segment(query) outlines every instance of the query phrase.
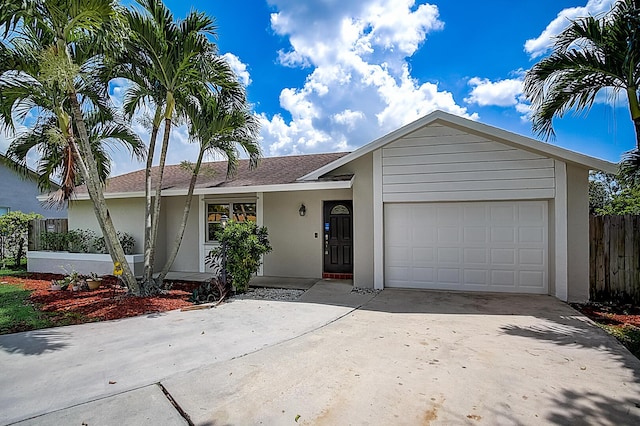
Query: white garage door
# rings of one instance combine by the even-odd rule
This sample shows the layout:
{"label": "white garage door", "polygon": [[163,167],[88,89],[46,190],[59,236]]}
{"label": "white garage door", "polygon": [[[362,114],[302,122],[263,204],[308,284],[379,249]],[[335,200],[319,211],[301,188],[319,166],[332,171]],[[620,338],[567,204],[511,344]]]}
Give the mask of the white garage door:
{"label": "white garage door", "polygon": [[548,213],[546,200],[518,202],[415,203],[385,204],[384,211],[385,232],[385,287],[393,287],[547,294],[548,287]]}

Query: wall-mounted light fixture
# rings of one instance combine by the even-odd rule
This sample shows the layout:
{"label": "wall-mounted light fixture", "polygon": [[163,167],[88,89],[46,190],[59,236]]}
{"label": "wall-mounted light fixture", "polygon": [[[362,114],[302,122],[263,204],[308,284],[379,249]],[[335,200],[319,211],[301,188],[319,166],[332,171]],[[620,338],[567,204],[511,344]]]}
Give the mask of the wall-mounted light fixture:
{"label": "wall-mounted light fixture", "polygon": [[306,214],[306,206],[303,204],[302,203],[298,211],[300,216],[305,216]]}

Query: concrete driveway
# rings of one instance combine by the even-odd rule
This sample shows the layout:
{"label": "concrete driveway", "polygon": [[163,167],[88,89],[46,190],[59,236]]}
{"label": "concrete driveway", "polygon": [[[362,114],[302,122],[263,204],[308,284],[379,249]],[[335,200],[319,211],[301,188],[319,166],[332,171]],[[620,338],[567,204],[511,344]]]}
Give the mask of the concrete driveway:
{"label": "concrete driveway", "polygon": [[[359,309],[314,303],[256,302],[251,311],[269,309],[287,317],[286,327],[295,327],[288,322],[305,321],[303,313],[317,309],[337,309],[300,332],[296,338],[284,338],[260,348],[259,333],[250,334],[245,323],[236,321],[234,332],[242,337],[219,348],[207,346],[209,358],[200,358],[198,345],[183,346],[184,357],[197,356],[200,364],[157,379],[156,363],[168,364],[155,354],[161,347],[147,347],[147,361],[135,358],[124,364],[128,374],[119,376],[126,382],[135,367],[150,364],[135,383],[125,383],[118,395],[80,404],[86,384],[78,383],[63,392],[78,394],[78,405],[29,420],[21,424],[187,424],[186,415],[193,424],[210,425],[261,424],[573,424],[640,424],[640,361],[574,310],[550,296],[489,295],[417,291],[385,290]],[[231,302],[225,309],[180,314],[179,318],[190,325],[184,340],[197,339],[201,324],[228,324],[227,316],[243,305]],[[25,374],[0,379],[0,413],[20,402],[4,397],[8,389],[22,386]],[[49,376],[73,375],[76,358],[61,356],[68,363],[66,369],[37,372],[50,384]],[[142,335],[157,330],[160,318],[150,318],[128,331]],[[13,370],[30,356],[7,352],[1,338],[0,343],[4,349],[0,361],[6,373],[6,361],[15,355],[20,359],[8,369]],[[251,350],[236,351],[248,355],[232,357],[217,354],[239,344],[251,344]],[[119,334],[104,334],[115,343],[103,357],[128,349],[118,349]],[[20,412],[4,418],[4,423],[28,413],[26,403]],[[352,307],[359,303],[356,296],[348,295]],[[111,372],[98,378],[103,384],[110,379]],[[90,364],[101,371],[101,360]],[[292,309],[301,315],[286,315]],[[64,348],[54,353],[64,354]]]}

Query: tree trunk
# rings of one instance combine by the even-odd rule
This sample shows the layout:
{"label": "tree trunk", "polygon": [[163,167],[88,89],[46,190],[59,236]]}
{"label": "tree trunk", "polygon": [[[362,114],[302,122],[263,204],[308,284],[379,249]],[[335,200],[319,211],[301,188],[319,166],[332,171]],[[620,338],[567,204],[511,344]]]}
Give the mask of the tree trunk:
{"label": "tree trunk", "polygon": [[167,101],[165,109],[165,125],[162,145],[158,168],[157,179],[155,191],[155,197],[153,201],[153,208],[151,218],[151,228],[149,238],[149,255],[148,259],[149,265],[145,264],[145,268],[146,272],[143,285],[155,288],[159,288],[162,283],[161,281],[157,282],[152,278],[154,262],[161,207],[161,197],[163,176],[171,129],[173,112],[174,112],[175,102],[172,92],[168,92],[167,97]]}
{"label": "tree trunk", "polygon": [[[79,144],[75,147],[78,154],[78,162],[93,205],[96,218],[101,228],[107,248],[114,264],[119,262],[123,270],[122,278],[127,286],[134,295],[141,295],[140,287],[127,261],[122,247],[117,236],[117,232],[114,226],[107,207],[94,156],[90,144],[81,109],[75,91],[69,90],[68,96],[71,103],[74,119],[79,135]],[[71,143],[75,143],[72,139]]]}
{"label": "tree trunk", "polygon": [[634,126],[636,137],[636,150],[640,150],[640,101],[637,94],[637,86],[631,86],[627,88],[627,94],[629,105],[630,112],[631,116]]}
{"label": "tree trunk", "polygon": [[201,146],[198,158],[195,166],[193,170],[183,212],[182,220],[169,256],[158,278],[158,282],[162,283],[173,264],[178,253],[183,238],[191,207],[191,203],[193,198],[193,193],[205,151],[202,146]]}
{"label": "tree trunk", "polygon": [[151,252],[152,205],[152,166],[156,142],[160,124],[162,117],[162,111],[160,106],[158,105],[155,112],[152,130],[149,143],[145,174],[145,223],[144,246],[144,271],[143,275],[145,281],[150,281],[153,274],[153,268]]}

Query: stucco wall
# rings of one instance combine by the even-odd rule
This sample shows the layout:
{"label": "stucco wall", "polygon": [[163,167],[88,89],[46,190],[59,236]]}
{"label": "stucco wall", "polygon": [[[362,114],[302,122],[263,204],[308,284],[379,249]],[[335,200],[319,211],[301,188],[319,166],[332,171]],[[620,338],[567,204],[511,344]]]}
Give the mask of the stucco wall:
{"label": "stucco wall", "polygon": [[353,189],[353,198],[354,216],[353,220],[354,232],[354,287],[373,288],[374,277],[373,261],[374,257],[373,224],[373,154],[370,153],[338,169],[332,174],[336,175],[347,174],[355,174]]}
{"label": "stucco wall", "polygon": [[42,215],[46,218],[63,218],[67,217],[67,209],[58,210],[54,208],[50,209],[44,208],[36,198],[40,193],[37,186],[37,182],[33,180],[23,178],[3,164],[0,164],[0,207],[7,207],[12,211],[21,211],[25,213],[38,213]]}
{"label": "stucco wall", "polygon": [[[171,269],[173,271],[193,272],[199,270],[199,260],[198,256],[199,252],[199,238],[198,209],[203,207],[198,201],[198,197],[193,197],[189,217],[181,245],[177,256]],[[163,200],[163,213],[164,217],[162,231],[162,247],[167,249],[163,250],[162,263],[164,263],[172,248],[182,218],[186,197],[165,197]],[[156,261],[156,269],[161,269],[163,265]],[[160,246],[160,238],[158,241]]]}
{"label": "stucco wall", "polygon": [[[144,233],[144,200],[141,198],[128,198],[130,199],[107,200],[107,206],[115,226],[116,230],[129,233],[135,238],[136,242],[134,249],[134,253],[142,253],[143,249]],[[68,214],[69,229],[90,229],[95,231],[99,236],[103,235],[94,214],[92,202],[89,200],[82,200],[70,203]]]}
{"label": "stucco wall", "polygon": [[[264,258],[263,275],[270,276],[301,277],[318,278],[322,276],[323,260],[322,226],[323,206],[323,201],[334,200],[352,200],[351,190],[302,191],[277,193],[264,193],[264,225],[268,228],[269,236],[273,251]],[[299,216],[298,210],[303,202],[306,207],[306,217]]]}
{"label": "stucco wall", "polygon": [[568,302],[583,302],[589,300],[589,230],[588,169],[567,165],[567,171],[568,235]]}

